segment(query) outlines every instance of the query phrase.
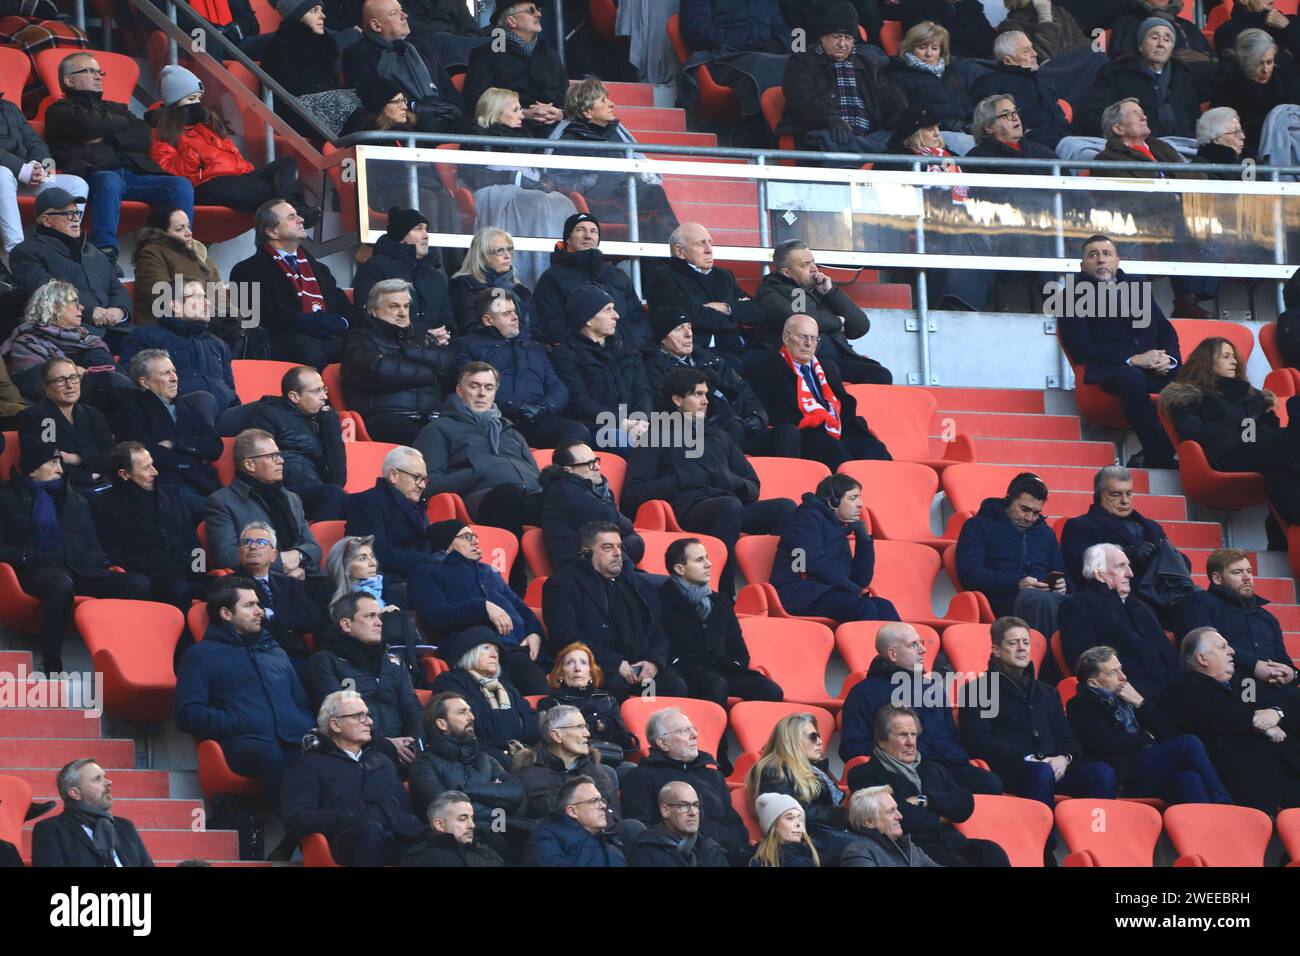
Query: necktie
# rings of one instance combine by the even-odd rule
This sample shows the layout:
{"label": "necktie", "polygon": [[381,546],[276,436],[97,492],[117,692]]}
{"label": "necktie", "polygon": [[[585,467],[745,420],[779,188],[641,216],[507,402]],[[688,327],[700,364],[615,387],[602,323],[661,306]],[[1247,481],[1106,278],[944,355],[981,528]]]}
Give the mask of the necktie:
{"label": "necktie", "polygon": [[810,364],[806,364],[801,367],[803,376],[810,390],[812,398],[819,404],[824,406],[822,399],[822,393],[819,385],[815,378]]}
{"label": "necktie", "polygon": [[259,596],[262,607],[268,620],[274,618],[274,600],[272,591],[268,580],[260,579],[254,579],[254,584]]}

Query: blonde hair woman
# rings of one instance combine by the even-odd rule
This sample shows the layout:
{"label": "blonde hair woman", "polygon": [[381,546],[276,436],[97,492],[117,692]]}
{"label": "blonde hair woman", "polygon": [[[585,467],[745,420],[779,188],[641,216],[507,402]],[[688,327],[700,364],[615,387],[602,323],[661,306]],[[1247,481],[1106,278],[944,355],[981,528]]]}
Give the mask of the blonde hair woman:
{"label": "blonde hair woman", "polygon": [[947,29],[927,19],[916,24],[907,32],[900,43],[898,55],[890,60],[883,73],[886,77],[905,92],[909,105],[926,107],[938,120],[942,129],[957,132],[969,133],[973,106],[966,92],[966,85],[949,74],[950,56],[950,37]]}
{"label": "blonde hair woman", "polygon": [[750,867],[821,867],[820,857],[806,830],[804,810],[795,798],[782,794],[764,794],[756,800],[755,811],[764,834],[750,862]]}
{"label": "blonde hair woman", "polygon": [[478,231],[472,239],[461,268],[451,279],[450,291],[458,334],[466,334],[480,324],[475,313],[474,303],[478,293],[488,288],[502,288],[512,293],[519,311],[520,335],[527,338],[533,325],[533,292],[521,282],[515,268],[515,251],[514,240],[510,233],[500,228],[488,227]]}

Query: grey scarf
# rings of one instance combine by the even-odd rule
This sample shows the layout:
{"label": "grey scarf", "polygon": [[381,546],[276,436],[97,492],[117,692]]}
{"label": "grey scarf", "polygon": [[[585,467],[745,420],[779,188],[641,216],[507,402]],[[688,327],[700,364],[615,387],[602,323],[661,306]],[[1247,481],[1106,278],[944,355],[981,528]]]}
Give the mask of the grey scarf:
{"label": "grey scarf", "polygon": [[1176,125],[1176,119],[1170,95],[1171,81],[1174,67],[1172,60],[1167,63],[1162,71],[1158,74],[1144,61],[1139,58],[1138,62],[1142,71],[1154,81],[1158,105],[1157,117],[1161,126],[1167,130],[1173,130]]}
{"label": "grey scarf", "polygon": [[500,442],[503,429],[503,420],[500,412],[495,404],[484,412],[476,412],[469,408],[458,395],[453,394],[449,397],[448,402],[458,416],[473,422],[487,432],[490,445],[493,455],[500,455]]}
{"label": "grey scarf", "polygon": [[934,64],[929,64],[921,60],[910,52],[906,52],[901,55],[901,59],[908,65],[916,69],[933,74],[937,77],[943,77],[946,69],[946,64],[942,59]]}
{"label": "grey scarf", "polygon": [[1103,701],[1107,707],[1113,708],[1114,716],[1123,727],[1126,733],[1135,734],[1141,729],[1134,710],[1131,704],[1118,698],[1115,693],[1105,691],[1099,688],[1090,686],[1086,688]]}
{"label": "grey scarf", "polygon": [[918,793],[924,792],[919,775],[919,768],[922,758],[918,750],[916,760],[910,764],[899,761],[876,745],[872,754],[872,759],[880,761],[889,772],[897,774],[905,778],[916,787]]}
{"label": "grey scarf", "polygon": [[821,767],[814,764],[812,768],[815,774],[821,782],[823,791],[829,794],[833,806],[839,806],[845,798],[843,791],[840,790],[838,785]]}
{"label": "grey scarf", "polygon": [[711,611],[710,589],[708,585],[692,585],[682,577],[674,575],[671,578],[683,593],[692,608],[702,621],[707,619]]}
{"label": "grey scarf", "polygon": [[92,830],[92,838],[95,852],[107,866],[117,866],[114,856],[119,844],[114,820],[110,812],[84,803],[80,801],[64,800],[64,813],[76,820],[78,824],[88,827]]}

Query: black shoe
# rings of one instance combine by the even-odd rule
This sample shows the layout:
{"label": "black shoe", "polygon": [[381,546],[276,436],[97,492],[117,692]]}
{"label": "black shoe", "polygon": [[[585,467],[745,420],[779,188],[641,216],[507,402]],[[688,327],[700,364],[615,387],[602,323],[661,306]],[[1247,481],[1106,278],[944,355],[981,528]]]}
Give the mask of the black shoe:
{"label": "black shoe", "polygon": [[60,655],[47,655],[43,658],[42,665],[42,670],[47,675],[61,672],[65,669]]}
{"label": "black shoe", "polygon": [[99,250],[107,258],[115,271],[117,277],[120,279],[124,277],[124,273],[119,263],[119,250],[114,247],[103,247]]}
{"label": "black shoe", "polygon": [[50,800],[45,801],[32,801],[29,806],[24,818],[24,822],[34,820],[54,809],[56,805],[56,801]]}

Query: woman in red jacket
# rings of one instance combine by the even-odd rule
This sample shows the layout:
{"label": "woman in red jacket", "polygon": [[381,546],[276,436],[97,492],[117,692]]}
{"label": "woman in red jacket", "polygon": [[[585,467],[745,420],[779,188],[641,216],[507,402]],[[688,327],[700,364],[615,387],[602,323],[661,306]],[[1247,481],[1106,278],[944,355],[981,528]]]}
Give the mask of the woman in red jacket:
{"label": "woman in red jacket", "polygon": [[193,73],[181,66],[171,65],[163,68],[161,75],[162,105],[147,112],[146,119],[155,130],[150,155],[167,173],[188,179],[194,186],[196,204],[222,206],[250,213],[270,199],[283,197],[296,207],[309,229],[321,220],[321,209],[307,204],[299,183],[297,163],[292,157],[281,157],[257,169],[247,161],[229,136],[229,129],[220,117],[201,104],[203,85]]}

